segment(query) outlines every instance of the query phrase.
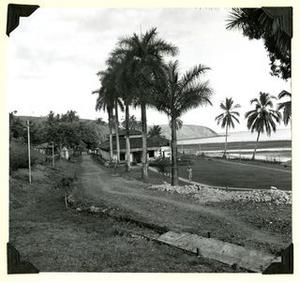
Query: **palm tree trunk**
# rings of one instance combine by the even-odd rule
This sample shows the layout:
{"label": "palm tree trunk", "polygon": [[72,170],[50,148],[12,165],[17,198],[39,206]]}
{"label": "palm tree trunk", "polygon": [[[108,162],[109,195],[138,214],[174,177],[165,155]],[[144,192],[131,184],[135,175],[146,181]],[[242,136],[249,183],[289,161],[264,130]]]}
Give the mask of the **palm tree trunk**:
{"label": "palm tree trunk", "polygon": [[226,128],[225,143],[224,153],[223,157],[226,158],[227,157],[226,152],[227,154],[227,144],[228,130],[228,125],[227,123]]}
{"label": "palm tree trunk", "polygon": [[142,102],[141,105],[141,113],[142,131],[142,178],[144,179],[148,178],[148,170],[147,151],[147,125],[146,110],[146,106],[145,102]]}
{"label": "palm tree trunk", "polygon": [[129,105],[126,101],[125,110],[125,118],[126,136],[126,163],[127,163],[126,167],[126,171],[129,172],[131,167],[130,154],[130,140],[129,135],[130,137],[129,124],[129,117],[130,119],[129,110]]}
{"label": "palm tree trunk", "polygon": [[118,103],[119,102],[115,101],[115,128],[116,142],[117,158],[117,163],[121,162],[120,161],[120,150],[119,135],[118,130],[119,126],[118,115]]}
{"label": "palm tree trunk", "polygon": [[176,119],[174,118],[172,118],[171,123],[171,153],[172,161],[171,180],[171,185],[173,186],[177,186],[178,184],[178,172],[177,153],[177,140],[176,123]]}
{"label": "palm tree trunk", "polygon": [[259,140],[260,135],[260,131],[258,131],[258,132],[255,148],[253,153],[252,160],[256,159],[255,158],[256,152]]}
{"label": "palm tree trunk", "polygon": [[112,129],[112,110],[110,107],[108,110],[108,117],[109,133],[109,137],[110,153],[110,162],[114,161],[113,160],[113,146]]}

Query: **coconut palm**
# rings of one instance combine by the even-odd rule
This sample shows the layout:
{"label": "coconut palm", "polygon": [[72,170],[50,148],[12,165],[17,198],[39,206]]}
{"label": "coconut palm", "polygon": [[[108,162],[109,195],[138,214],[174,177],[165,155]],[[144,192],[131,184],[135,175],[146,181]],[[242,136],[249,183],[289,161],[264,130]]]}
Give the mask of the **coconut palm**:
{"label": "coconut palm", "polygon": [[283,110],[283,121],[285,125],[289,125],[288,124],[291,119],[291,114],[292,116],[291,109],[291,93],[287,91],[283,90],[278,95],[278,99],[281,99],[285,97],[288,97],[289,99],[288,101],[282,102],[278,104],[278,111]]}
{"label": "coconut palm", "polygon": [[272,109],[274,108],[273,100],[277,98],[267,93],[260,92],[259,97],[251,100],[250,103],[255,105],[255,109],[247,112],[244,117],[247,118],[247,125],[248,129],[250,129],[252,133],[255,131],[257,132],[257,138],[256,143],[252,157],[254,161],[259,140],[260,134],[266,132],[269,137],[272,131],[275,132],[276,130],[276,122],[279,123],[281,118],[281,113],[276,110]]}
{"label": "coconut palm", "polygon": [[223,157],[225,157],[226,159],[227,145],[228,130],[230,127],[234,128],[235,126],[234,121],[239,122],[238,118],[240,114],[236,111],[234,111],[235,109],[240,107],[239,103],[234,105],[234,102],[232,98],[226,98],[225,103],[223,101],[220,105],[220,107],[224,112],[216,117],[215,120],[217,121],[217,125],[221,123],[221,127],[223,128],[225,127],[226,128],[225,139],[225,145]]}
{"label": "coconut palm", "polygon": [[156,91],[155,100],[157,109],[166,113],[171,120],[171,140],[172,162],[171,185],[178,185],[178,175],[177,152],[177,135],[178,121],[181,116],[190,109],[198,107],[200,105],[211,104],[210,99],[212,91],[208,85],[208,82],[203,82],[197,81],[200,75],[205,73],[209,68],[202,65],[195,66],[194,68],[187,72],[180,79],[178,68],[178,61],[168,63],[164,68],[164,75],[159,82],[155,90]]}
{"label": "coconut palm", "polygon": [[143,149],[142,154],[142,178],[148,178],[147,141],[147,126],[146,107],[150,104],[152,83],[156,72],[157,73],[162,72],[163,59],[163,55],[176,55],[178,49],[171,44],[166,42],[158,37],[156,28],[153,28],[143,34],[138,35],[134,32],[133,36],[121,39],[119,43],[119,48],[115,50],[114,55],[119,55],[125,53],[127,69],[130,74],[130,79],[134,86],[134,94],[136,98],[136,104],[141,107],[142,135],[142,145]]}
{"label": "coconut palm", "polygon": [[240,28],[243,32],[243,34],[251,39],[263,39],[266,50],[268,51],[271,63],[271,71],[272,75],[280,76],[284,79],[287,79],[291,77],[291,49],[292,27],[292,7],[264,7],[262,8],[233,8],[228,19],[227,29]]}
{"label": "coconut palm", "polygon": [[149,129],[148,134],[148,136],[151,137],[158,136],[162,136],[162,128],[158,125],[154,125]]}

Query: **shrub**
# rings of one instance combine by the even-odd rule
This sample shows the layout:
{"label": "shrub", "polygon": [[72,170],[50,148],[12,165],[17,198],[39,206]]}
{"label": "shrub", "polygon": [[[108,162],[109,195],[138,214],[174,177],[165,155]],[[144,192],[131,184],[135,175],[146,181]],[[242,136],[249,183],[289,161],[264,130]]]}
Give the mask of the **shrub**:
{"label": "shrub", "polygon": [[[23,143],[15,141],[11,141],[10,143],[9,160],[9,165],[10,171],[16,170],[20,168],[27,168],[28,166],[28,156],[27,145]],[[43,155],[36,151],[32,149],[31,152],[31,165],[40,164],[44,162],[46,158],[47,157]]]}

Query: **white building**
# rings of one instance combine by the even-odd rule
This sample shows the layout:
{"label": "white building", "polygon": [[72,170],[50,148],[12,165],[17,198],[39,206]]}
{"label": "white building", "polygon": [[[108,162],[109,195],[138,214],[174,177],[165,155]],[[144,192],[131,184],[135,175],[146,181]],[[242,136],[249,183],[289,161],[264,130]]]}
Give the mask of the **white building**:
{"label": "white building", "polygon": [[[152,160],[156,159],[160,157],[170,157],[170,142],[168,139],[159,136],[147,137],[147,145],[148,159]],[[130,161],[133,162],[140,163],[142,156],[142,136],[140,131],[130,130],[129,136],[130,140]],[[120,161],[125,163],[126,159],[126,130],[119,130],[120,155]],[[110,148],[109,139],[100,145],[98,152],[104,160],[110,160]],[[115,159],[116,157],[116,137],[114,133],[113,138],[113,153]]]}

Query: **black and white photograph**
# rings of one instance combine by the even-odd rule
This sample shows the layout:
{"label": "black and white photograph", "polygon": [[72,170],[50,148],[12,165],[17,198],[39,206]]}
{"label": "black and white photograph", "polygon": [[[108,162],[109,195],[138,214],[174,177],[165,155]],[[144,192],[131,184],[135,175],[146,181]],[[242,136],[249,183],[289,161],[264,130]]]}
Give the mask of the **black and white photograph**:
{"label": "black and white photograph", "polygon": [[9,214],[7,250],[7,273],[12,276],[22,273],[82,272],[109,273],[225,273],[294,274],[292,210],[292,72],[293,6],[221,7],[151,8],[117,7],[59,7],[23,4],[7,5],[6,40],[5,89],[9,152]]}

